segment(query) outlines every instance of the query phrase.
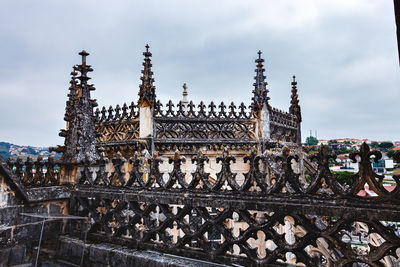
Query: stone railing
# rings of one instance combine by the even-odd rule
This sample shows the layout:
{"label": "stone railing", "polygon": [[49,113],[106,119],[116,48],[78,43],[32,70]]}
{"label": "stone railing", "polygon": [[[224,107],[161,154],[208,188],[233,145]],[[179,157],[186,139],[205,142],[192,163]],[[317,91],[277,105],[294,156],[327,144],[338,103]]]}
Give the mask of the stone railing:
{"label": "stone railing", "polygon": [[218,142],[229,143],[253,143],[257,141],[258,137],[256,131],[256,120],[250,108],[248,108],[242,103],[238,107],[232,103],[227,107],[223,102],[217,106],[212,102],[207,106],[202,102],[196,107],[191,101],[186,105],[180,102],[175,106],[170,100],[166,106],[166,109],[162,110],[162,104],[158,101],[155,106],[154,115],[156,142],[161,143],[197,143],[206,145],[212,143]]}
{"label": "stone railing", "polygon": [[133,101],[128,107],[126,103],[123,104],[122,108],[121,108],[118,103],[114,109],[111,105],[108,109],[104,106],[103,106],[101,110],[98,107],[95,112],[96,122],[99,123],[114,123],[133,119],[137,118],[139,115],[138,110],[136,105],[135,105]]}
{"label": "stone railing", "polygon": [[271,123],[276,123],[274,124],[282,125],[288,127],[296,128],[297,126],[297,122],[295,117],[291,114],[280,110],[275,108],[271,108]]}
{"label": "stone railing", "polygon": [[59,168],[50,156],[46,162],[39,156],[34,162],[30,157],[25,161],[20,158],[16,160],[10,158],[6,162],[0,155],[0,175],[6,184],[10,186],[16,192],[20,195],[25,202],[36,202],[68,199],[70,196],[70,188],[60,184],[61,173],[58,170]]}
{"label": "stone railing", "polygon": [[[159,100],[154,104],[154,110],[149,122],[154,129],[153,137],[158,149],[162,150],[162,146],[178,143],[202,144],[206,145],[223,142],[230,145],[235,144],[247,145],[259,142],[260,134],[257,127],[261,127],[260,122],[250,105],[248,108],[243,102],[237,107],[233,102],[228,106],[222,102],[218,105],[213,102],[206,106],[203,102],[196,106],[192,101],[186,104],[181,101],[176,105],[169,101],[164,108]],[[140,127],[139,110],[133,102],[129,106],[125,104],[107,108],[97,109],[95,113],[96,129],[98,135],[97,140],[103,147],[136,142],[140,137]],[[297,131],[298,123],[293,115],[271,107],[270,112],[270,139],[276,141],[297,144]]]}
{"label": "stone railing", "polygon": [[254,118],[254,114],[252,113],[251,108],[246,106],[243,102],[237,107],[233,102],[228,106],[222,102],[217,106],[213,101],[208,105],[204,104],[202,100],[197,106],[191,101],[186,105],[181,101],[175,105],[171,100],[166,104],[165,109],[162,108],[162,105],[159,100],[155,105],[155,109],[154,114],[155,118],[182,118],[209,119],[221,119],[225,121],[232,119],[250,119]]}
{"label": "stone railing", "polygon": [[139,137],[139,113],[136,105],[132,102],[129,108],[125,102],[121,108],[118,104],[114,109],[111,105],[107,110],[105,106],[104,108],[96,110],[95,115],[97,138],[97,142],[103,145],[110,145],[127,142],[135,142]]}
{"label": "stone railing", "polygon": [[[70,208],[72,214],[91,218],[89,239],[114,243],[137,248],[150,249],[223,263],[235,263],[247,266],[301,264],[308,266],[346,266],[355,263],[363,263],[372,266],[398,264],[400,245],[399,233],[392,226],[400,223],[400,176],[395,174],[390,182],[392,187],[386,187],[383,177],[373,172],[370,159],[378,160],[381,156],[380,152],[372,150],[364,143],[358,152],[351,154],[352,160],[359,160],[361,170],[345,182],[329,170],[329,162],[335,158],[323,147],[308,159],[317,169],[302,170],[304,159],[286,149],[259,155],[252,151],[242,159],[237,159],[226,151],[213,162],[201,153],[189,160],[182,157],[178,151],[170,158],[159,158],[156,153],[152,156],[146,151],[135,153],[128,161],[119,154],[109,162],[105,157],[95,165],[85,164],[79,167],[76,189],[72,193]],[[72,232],[79,232],[79,225],[71,224]],[[394,157],[400,162],[400,152]],[[373,193],[361,194],[365,191]]]}
{"label": "stone railing", "polygon": [[8,159],[7,164],[14,174],[25,186],[32,187],[38,187],[59,185],[59,167],[53,159],[52,157],[49,157],[47,161],[44,161],[42,157],[38,156],[36,160],[32,160],[29,156],[25,161],[20,157],[16,160],[11,157]]}
{"label": "stone railing", "polygon": [[275,108],[271,108],[270,111],[270,136],[271,140],[282,142],[289,144],[291,143],[297,145],[298,137],[297,139],[298,132],[298,128],[300,125],[295,116],[289,113],[280,110]]}

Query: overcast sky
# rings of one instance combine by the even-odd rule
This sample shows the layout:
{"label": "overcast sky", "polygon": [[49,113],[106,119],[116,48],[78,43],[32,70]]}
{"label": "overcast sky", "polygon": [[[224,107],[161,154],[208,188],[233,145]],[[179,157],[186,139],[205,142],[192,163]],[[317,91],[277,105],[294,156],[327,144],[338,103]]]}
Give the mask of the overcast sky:
{"label": "overcast sky", "polygon": [[144,47],[149,42],[151,52],[157,96],[163,103],[170,99],[177,101],[181,98],[182,84],[187,82],[190,100],[198,101],[250,102],[257,50],[261,50],[266,61],[266,72],[272,106],[285,110],[289,108],[291,76],[297,75],[300,101],[303,115],[302,129],[304,138],[309,135],[309,130],[318,130],[318,138],[327,139],[349,137],[379,140],[400,140],[400,80],[395,31],[393,0],[333,0],[193,1],[28,1],[2,1],[0,5],[0,126],[0,140],[22,145],[51,146],[64,143],[58,135],[59,129],[65,128],[64,115],[71,69],[80,59],[77,53],[84,48],[89,52],[88,63],[93,66],[92,81],[97,89],[93,93],[100,106],[121,104],[137,100],[138,87]]}

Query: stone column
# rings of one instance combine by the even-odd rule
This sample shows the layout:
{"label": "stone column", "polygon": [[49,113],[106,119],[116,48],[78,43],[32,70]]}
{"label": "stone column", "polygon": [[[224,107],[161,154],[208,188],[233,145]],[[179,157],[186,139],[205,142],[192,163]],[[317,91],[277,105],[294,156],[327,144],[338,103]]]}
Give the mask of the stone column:
{"label": "stone column", "polygon": [[268,105],[264,105],[261,110],[258,111],[257,121],[256,126],[257,127],[256,131],[258,134],[259,145],[258,149],[259,153],[263,153],[266,148],[267,143],[271,140],[270,132],[270,112],[267,106]]}
{"label": "stone column", "polygon": [[267,105],[264,105],[264,106],[261,111],[260,119],[260,123],[261,137],[263,141],[269,141],[270,139],[270,114]]}
{"label": "stone column", "polygon": [[78,169],[76,165],[68,164],[64,164],[60,166],[60,171],[59,175],[60,179],[60,185],[67,184],[74,184],[78,181],[76,181],[77,175],[77,169]]}
{"label": "stone column", "polygon": [[153,112],[152,108],[148,106],[144,106],[139,108],[139,138],[149,138],[153,137]]}

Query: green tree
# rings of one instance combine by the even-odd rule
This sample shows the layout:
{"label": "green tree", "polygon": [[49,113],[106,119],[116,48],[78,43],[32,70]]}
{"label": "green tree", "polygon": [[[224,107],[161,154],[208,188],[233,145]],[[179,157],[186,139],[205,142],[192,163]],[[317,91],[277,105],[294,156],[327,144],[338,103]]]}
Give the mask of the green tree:
{"label": "green tree", "polygon": [[5,142],[0,142],[0,156],[1,156],[5,159],[6,159],[10,156],[9,151],[10,148],[10,144]]}
{"label": "green tree", "polygon": [[353,149],[348,149],[345,147],[340,147],[339,149],[335,151],[337,155],[338,153],[338,155],[340,154],[344,154],[349,153],[355,150]]}
{"label": "green tree", "polygon": [[378,147],[379,149],[383,151],[387,151],[389,149],[393,148],[394,146],[392,142],[383,142],[379,144]]}
{"label": "green tree", "polygon": [[390,158],[392,158],[395,152],[396,151],[391,149],[387,151],[387,156]]}
{"label": "green tree", "polygon": [[352,179],[352,177],[354,174],[354,173],[346,171],[340,172],[335,171],[331,172],[338,175],[338,181],[342,184],[350,184]]}
{"label": "green tree", "polygon": [[318,139],[312,136],[310,136],[306,138],[306,143],[304,144],[309,145],[317,145],[318,143]]}
{"label": "green tree", "polygon": [[378,148],[379,144],[376,142],[372,142],[370,146],[373,148],[376,148],[374,149]]}

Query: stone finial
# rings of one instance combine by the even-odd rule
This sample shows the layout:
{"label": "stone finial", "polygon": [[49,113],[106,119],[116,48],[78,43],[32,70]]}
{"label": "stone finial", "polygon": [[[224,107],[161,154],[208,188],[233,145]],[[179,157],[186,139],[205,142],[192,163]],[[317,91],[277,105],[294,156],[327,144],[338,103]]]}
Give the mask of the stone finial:
{"label": "stone finial", "polygon": [[88,53],[84,50],[83,50],[78,54],[81,55],[82,59],[82,65],[85,66],[86,66],[86,57],[91,54]]}
{"label": "stone finial", "polygon": [[291,114],[296,115],[298,121],[301,121],[301,109],[299,103],[297,87],[297,83],[296,78],[294,75],[291,83],[292,87],[291,94],[291,99],[289,111]]}
{"label": "stone finial", "polygon": [[145,47],[147,51],[143,52],[144,58],[142,74],[142,77],[140,78],[142,82],[140,86],[139,94],[138,107],[141,107],[154,106],[155,102],[156,95],[155,94],[155,87],[153,84],[154,80],[153,75],[153,73],[151,69],[152,65],[151,63],[151,59],[150,59],[152,55],[149,51],[149,46],[148,43]]}
{"label": "stone finial", "polygon": [[255,111],[259,111],[260,110],[266,105],[268,105],[268,102],[269,98],[267,94],[269,92],[267,88],[268,83],[265,81],[266,77],[264,74],[265,69],[263,65],[264,59],[261,58],[262,51],[258,51],[258,58],[254,61],[257,63],[256,66],[255,73],[256,71],[256,76],[254,77],[255,81],[253,85],[254,86],[252,102],[252,107]]}
{"label": "stone finial", "polygon": [[183,92],[183,96],[187,96],[188,95],[187,90],[187,86],[185,82],[182,87],[183,87],[184,91]]}
{"label": "stone finial", "polygon": [[182,101],[182,103],[186,108],[189,102],[187,98],[188,94],[187,90],[187,86],[185,82],[182,87],[183,87],[183,91],[182,96],[183,96]]}

